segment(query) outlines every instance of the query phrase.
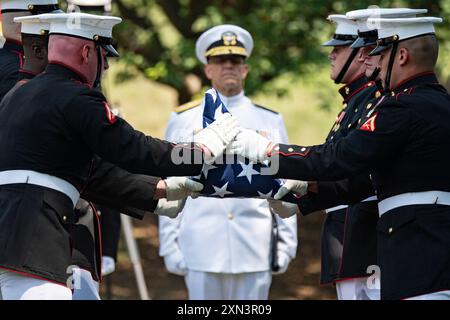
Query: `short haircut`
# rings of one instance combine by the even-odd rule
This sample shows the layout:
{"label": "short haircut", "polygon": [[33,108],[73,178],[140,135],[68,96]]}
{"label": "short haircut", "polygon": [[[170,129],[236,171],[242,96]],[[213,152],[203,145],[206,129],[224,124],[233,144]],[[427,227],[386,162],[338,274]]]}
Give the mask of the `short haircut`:
{"label": "short haircut", "polygon": [[412,57],[412,60],[426,68],[434,68],[436,64],[438,56],[439,48],[439,44],[437,39],[435,35],[427,35],[425,36],[419,37],[407,40],[403,43],[402,47],[404,47],[408,50]]}

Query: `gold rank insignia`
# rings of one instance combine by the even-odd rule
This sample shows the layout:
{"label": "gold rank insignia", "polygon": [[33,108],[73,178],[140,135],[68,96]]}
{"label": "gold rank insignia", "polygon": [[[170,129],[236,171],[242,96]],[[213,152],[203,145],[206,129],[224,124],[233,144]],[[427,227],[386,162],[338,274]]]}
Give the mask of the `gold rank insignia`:
{"label": "gold rank insignia", "polygon": [[380,91],[376,91],[375,96],[376,98],[380,98],[381,96],[381,92]]}
{"label": "gold rank insignia", "polygon": [[349,94],[350,90],[348,87],[345,87],[345,93],[348,94]]}

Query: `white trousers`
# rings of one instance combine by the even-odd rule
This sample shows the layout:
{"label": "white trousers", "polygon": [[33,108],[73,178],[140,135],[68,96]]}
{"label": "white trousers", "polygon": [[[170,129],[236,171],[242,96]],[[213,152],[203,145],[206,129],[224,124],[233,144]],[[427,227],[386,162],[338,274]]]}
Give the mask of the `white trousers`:
{"label": "white trousers", "polygon": [[426,294],[409,298],[405,299],[406,300],[450,300],[450,290],[446,290],[448,291],[433,292],[435,293]]}
{"label": "white trousers", "polygon": [[341,281],[336,282],[336,286],[337,296],[338,300],[380,300],[380,289],[369,289],[367,285],[368,277],[362,278],[357,278]]}
{"label": "white trousers", "polygon": [[73,300],[100,300],[99,291],[99,283],[93,279],[91,273],[85,269],[77,268],[73,268],[74,285],[73,296]]}
{"label": "white trousers", "polygon": [[272,275],[271,271],[254,272],[246,273],[232,274],[214,273],[189,270],[185,278],[190,300],[267,300],[269,295],[269,291],[272,279]]}
{"label": "white trousers", "polygon": [[70,289],[62,284],[58,284],[43,280],[0,269],[0,300],[72,300],[72,293]]}

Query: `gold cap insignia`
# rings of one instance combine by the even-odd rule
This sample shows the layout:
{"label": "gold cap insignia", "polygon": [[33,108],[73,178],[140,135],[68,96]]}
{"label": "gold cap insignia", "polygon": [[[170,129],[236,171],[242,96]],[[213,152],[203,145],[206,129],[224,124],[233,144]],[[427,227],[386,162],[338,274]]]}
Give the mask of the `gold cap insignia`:
{"label": "gold cap insignia", "polygon": [[233,45],[233,46],[237,44],[237,35],[234,33],[230,31],[229,31],[222,34],[222,38],[224,45],[228,46]]}

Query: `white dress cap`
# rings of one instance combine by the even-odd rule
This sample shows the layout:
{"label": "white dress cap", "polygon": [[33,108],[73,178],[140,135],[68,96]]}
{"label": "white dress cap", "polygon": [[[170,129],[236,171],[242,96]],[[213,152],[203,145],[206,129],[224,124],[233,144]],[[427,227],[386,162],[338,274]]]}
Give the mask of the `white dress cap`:
{"label": "white dress cap", "polygon": [[85,13],[76,12],[72,13],[48,14],[39,15],[40,20],[46,22],[50,23],[49,34],[61,34],[71,36],[75,36],[91,40],[95,40],[99,37],[112,39],[112,30],[114,26],[122,21],[120,17],[94,15]]}
{"label": "white dress cap", "polygon": [[428,9],[421,9],[399,8],[369,8],[367,9],[355,10],[347,12],[346,15],[349,18],[356,21],[358,25],[358,29],[360,32],[364,32],[376,29],[376,25],[368,23],[368,18],[403,18],[414,17],[419,14],[427,13]]}
{"label": "white dress cap", "polygon": [[352,44],[356,39],[358,35],[358,28],[356,22],[350,19],[345,15],[336,14],[334,15],[330,15],[326,18],[336,24],[336,30],[332,39],[324,43],[323,46],[346,46]]}
{"label": "white dress cap", "polygon": [[377,47],[368,55],[377,55],[388,48],[389,48],[395,43],[412,38],[435,33],[434,24],[443,22],[442,18],[432,17],[415,17],[413,18],[396,18],[392,19],[378,18],[369,18],[368,21],[377,25],[378,34]]}
{"label": "white dress cap", "polygon": [[352,48],[359,48],[374,45],[376,44],[378,37],[377,27],[375,24],[367,22],[369,18],[395,18],[414,17],[418,14],[426,13],[427,9],[394,8],[393,8],[375,8],[371,8],[351,11],[346,13],[346,16],[357,22],[359,38],[352,44]]}
{"label": "white dress cap", "polygon": [[253,49],[254,42],[252,37],[248,31],[236,25],[224,24],[212,28],[204,32],[198,39],[196,43],[196,56],[203,64],[207,64],[207,57],[223,55],[239,55],[247,58],[250,56]]}
{"label": "white dress cap", "polygon": [[50,24],[48,22],[44,22],[39,19],[39,16],[26,16],[22,17],[16,17],[14,18],[14,22],[19,23],[21,23],[21,33],[36,35],[40,35],[43,36],[48,34]]}
{"label": "white dress cap", "polygon": [[380,18],[369,18],[368,22],[377,25],[379,39],[382,39],[390,37],[397,36],[399,41],[418,36],[427,34],[431,34],[435,33],[434,24],[443,22],[442,18],[432,17],[415,17],[411,18],[396,18],[392,19]]}
{"label": "white dress cap", "polygon": [[49,35],[56,34],[83,38],[91,40],[102,46],[112,56],[120,56],[112,45],[112,28],[123,20],[121,18],[112,16],[103,16],[77,12],[73,13],[44,14],[36,16],[42,22],[50,24],[49,29]]}
{"label": "white dress cap", "polygon": [[1,3],[1,9],[2,13],[4,13],[10,11],[31,11],[31,6],[58,5],[58,1],[56,0],[2,0]]}

